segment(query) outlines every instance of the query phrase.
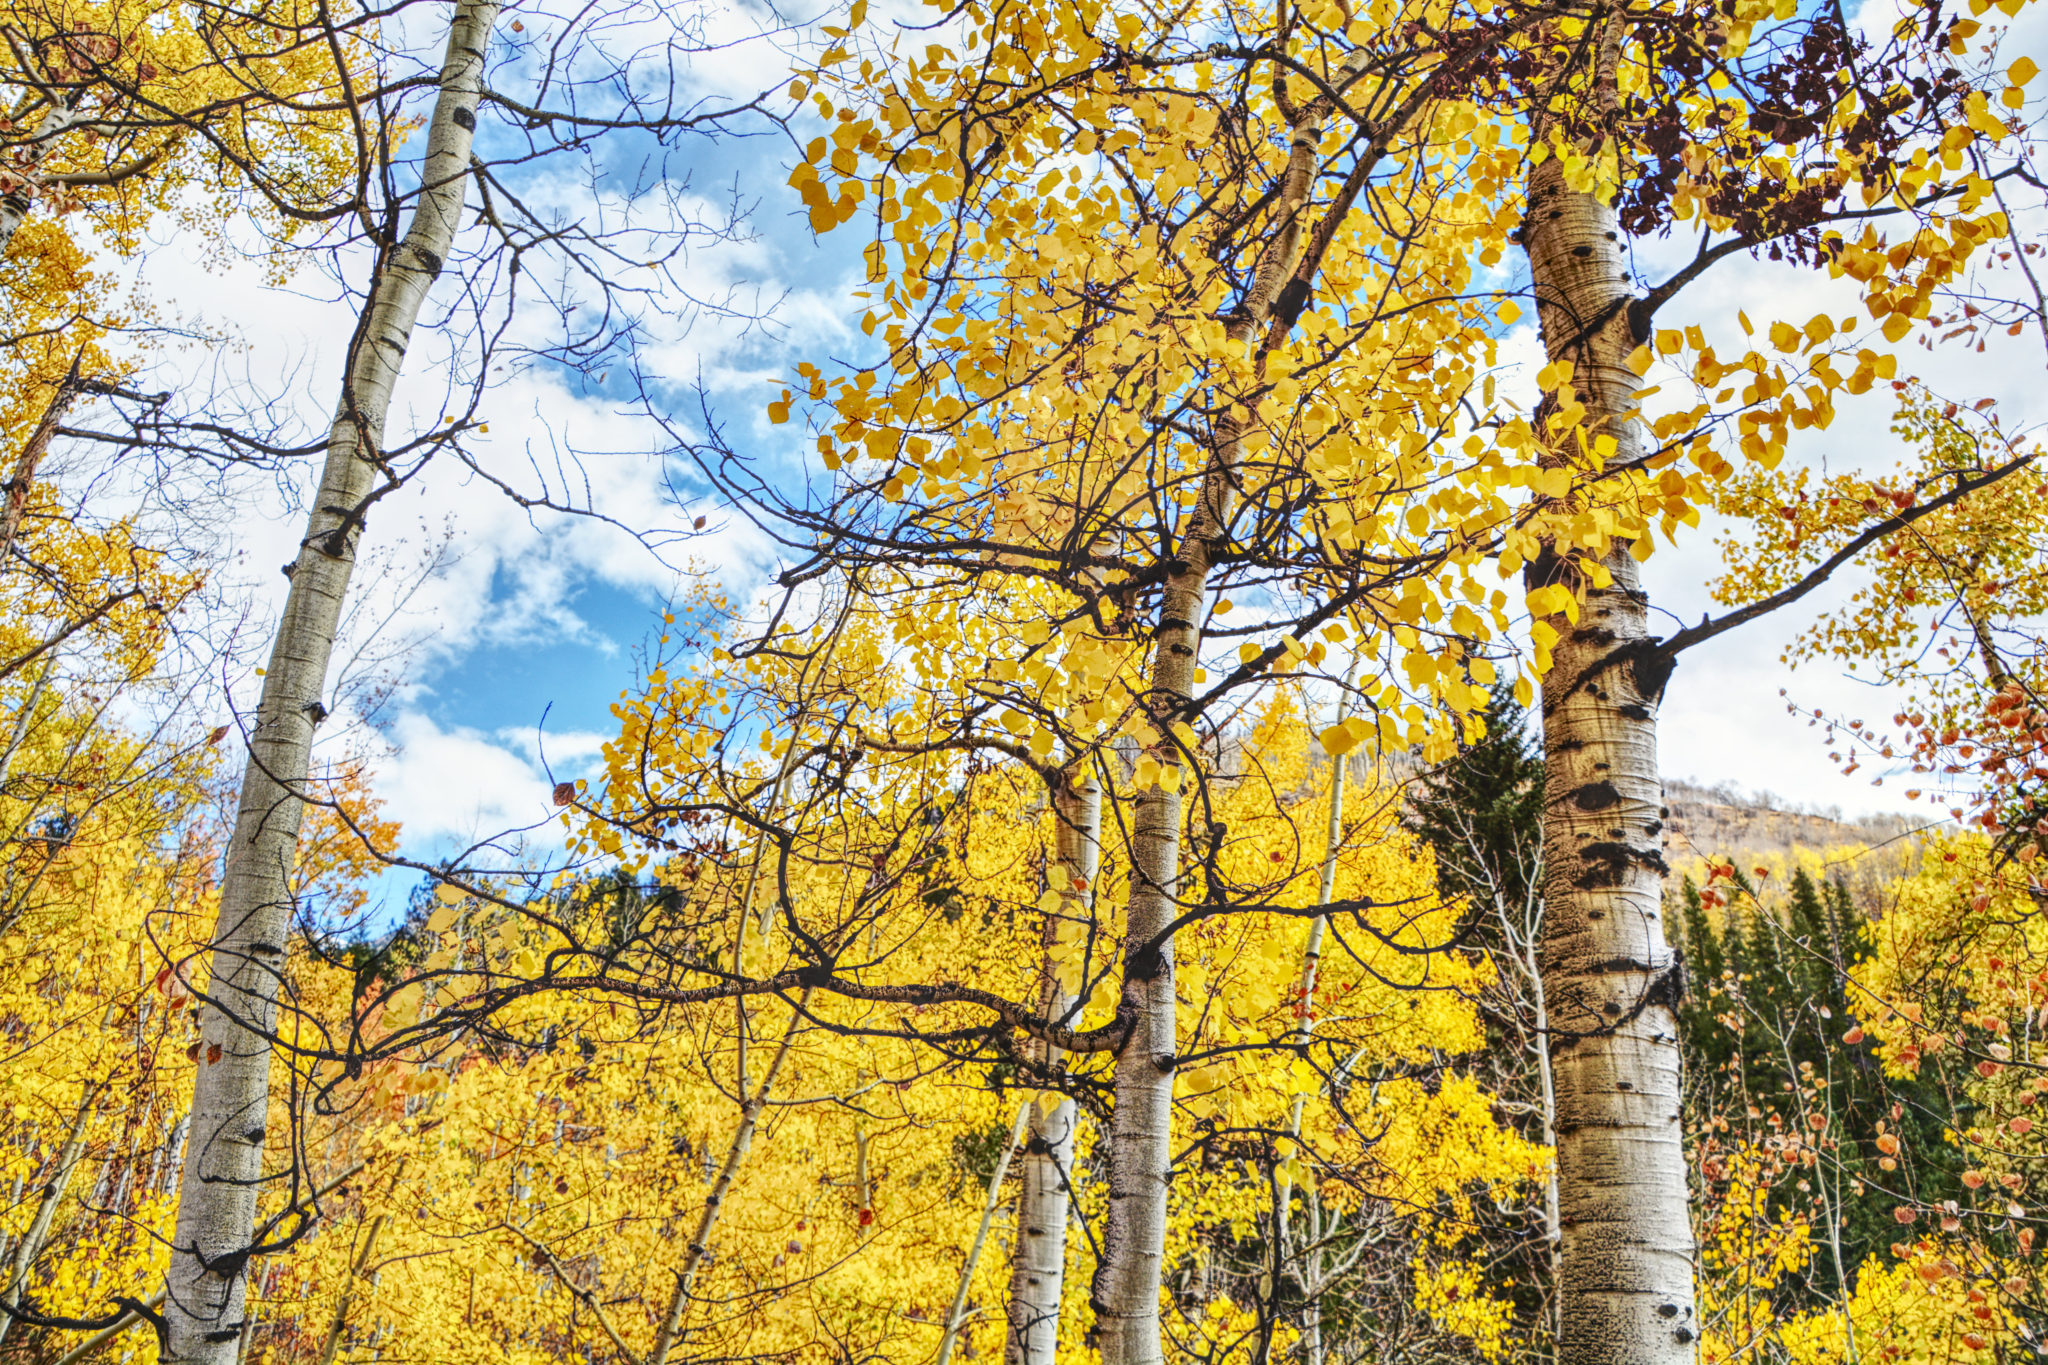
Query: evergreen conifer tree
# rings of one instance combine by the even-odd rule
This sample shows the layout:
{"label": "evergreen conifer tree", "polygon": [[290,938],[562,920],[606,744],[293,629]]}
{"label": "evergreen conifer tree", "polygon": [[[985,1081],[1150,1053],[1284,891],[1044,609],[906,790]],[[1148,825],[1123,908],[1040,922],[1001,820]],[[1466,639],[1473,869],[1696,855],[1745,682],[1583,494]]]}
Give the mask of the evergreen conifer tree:
{"label": "evergreen conifer tree", "polygon": [[1476,903],[1490,907],[1495,896],[1511,906],[1523,904],[1536,877],[1540,847],[1544,764],[1537,744],[1528,733],[1527,714],[1507,686],[1495,686],[1483,715],[1487,733],[1451,761],[1422,776],[1411,790],[1407,823],[1435,854],[1440,888],[1445,896],[1470,896]]}
{"label": "evergreen conifer tree", "polygon": [[1734,1053],[1733,1039],[1716,1019],[1717,1010],[1725,1003],[1723,975],[1730,964],[1722,937],[1713,927],[1697,884],[1687,875],[1679,892],[1679,914],[1666,918],[1678,927],[1687,966],[1688,986],[1680,1017],[1682,1047],[1692,1092],[1703,1085],[1711,1087]]}
{"label": "evergreen conifer tree", "polygon": [[1790,911],[1790,932],[1795,959],[1788,967],[1788,977],[1812,999],[1838,1012],[1841,1005],[1841,964],[1831,914],[1821,889],[1803,867],[1796,872],[1791,884]]}

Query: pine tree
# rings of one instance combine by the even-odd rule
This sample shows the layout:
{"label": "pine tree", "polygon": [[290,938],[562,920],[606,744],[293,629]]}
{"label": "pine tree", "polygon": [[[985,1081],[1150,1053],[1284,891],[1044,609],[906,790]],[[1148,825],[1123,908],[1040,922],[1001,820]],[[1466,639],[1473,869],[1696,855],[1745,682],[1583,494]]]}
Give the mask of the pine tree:
{"label": "pine tree", "polygon": [[1479,905],[1490,905],[1496,897],[1509,906],[1523,905],[1536,878],[1540,846],[1544,764],[1537,745],[1528,732],[1526,712],[1506,686],[1496,686],[1484,711],[1485,737],[1414,783],[1406,824],[1435,854],[1440,888],[1446,897],[1468,896]]}
{"label": "pine tree", "polygon": [[1845,880],[1838,878],[1827,884],[1825,906],[1827,927],[1833,959],[1841,972],[1846,973],[1849,964],[1858,957],[1861,944],[1859,929],[1863,918],[1860,908],[1856,905]]}
{"label": "pine tree", "polygon": [[1839,1011],[1841,994],[1840,961],[1830,913],[1820,888],[1803,867],[1796,872],[1791,885],[1790,930],[1796,956],[1787,973],[1811,999],[1826,1005],[1832,1011]]}
{"label": "pine tree", "polygon": [[1688,875],[1682,885],[1680,927],[1690,974],[1702,994],[1706,983],[1718,982],[1728,963],[1720,939],[1709,921],[1698,887]]}
{"label": "pine tree", "polygon": [[1749,935],[1743,930],[1745,916],[1731,906],[1727,911],[1721,940],[1725,971],[1731,973],[1736,983],[1751,973],[1754,960],[1749,944]]}
{"label": "pine tree", "polygon": [[[1495,1067],[1490,1087],[1503,1094],[1527,1093],[1535,1100],[1523,1134],[1533,1141],[1552,1141],[1548,1057],[1531,1049],[1550,1046],[1540,1029],[1547,1016],[1536,1008],[1533,949],[1539,930],[1544,766],[1536,741],[1528,734],[1527,713],[1505,684],[1490,692],[1483,737],[1411,785],[1404,823],[1434,853],[1439,891],[1446,900],[1466,899],[1461,928],[1466,944],[1484,949],[1502,964],[1502,982],[1513,982],[1501,1007],[1487,1009],[1488,1056]],[[1489,1279],[1489,1291],[1512,1301],[1517,1322],[1533,1327],[1547,1319],[1546,1289],[1554,1276],[1550,1246],[1551,1237],[1526,1243],[1529,1262],[1504,1257]]]}
{"label": "pine tree", "polygon": [[1694,1081],[1695,1091],[1702,1082],[1709,1085],[1734,1054],[1733,1039],[1715,1018],[1724,991],[1723,975],[1730,962],[1722,939],[1711,923],[1697,884],[1688,875],[1681,884],[1679,914],[1666,920],[1677,925],[1687,965],[1688,985],[1680,1020],[1682,1049],[1687,1073]]}

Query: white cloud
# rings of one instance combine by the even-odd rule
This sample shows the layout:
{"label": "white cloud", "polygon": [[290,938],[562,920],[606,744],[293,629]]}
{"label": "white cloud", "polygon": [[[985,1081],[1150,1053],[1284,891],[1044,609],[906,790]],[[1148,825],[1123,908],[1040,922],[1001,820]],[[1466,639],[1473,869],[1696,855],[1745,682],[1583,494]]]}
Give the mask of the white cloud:
{"label": "white cloud", "polygon": [[[376,770],[373,789],[384,802],[386,815],[403,823],[405,846],[416,851],[434,845],[461,847],[515,830],[538,826],[537,839],[553,839],[545,825],[556,812],[551,800],[553,781],[568,780],[588,770],[603,737],[585,734],[536,736],[530,731],[501,730],[493,734],[465,727],[444,728],[419,712],[404,712],[390,728],[391,754]],[[542,770],[539,761],[543,745],[552,772]]]}

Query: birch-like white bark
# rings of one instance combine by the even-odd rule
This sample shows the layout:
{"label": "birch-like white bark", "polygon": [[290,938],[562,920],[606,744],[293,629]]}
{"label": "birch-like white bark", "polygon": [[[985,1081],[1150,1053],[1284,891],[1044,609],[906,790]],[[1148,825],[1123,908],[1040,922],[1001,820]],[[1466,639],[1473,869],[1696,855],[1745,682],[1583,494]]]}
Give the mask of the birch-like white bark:
{"label": "birch-like white bark", "polygon": [[[99,1091],[95,1088],[88,1091],[82,1100],[65,1145],[60,1151],[51,1175],[44,1188],[29,1227],[16,1247],[5,1285],[0,1287],[0,1301],[11,1307],[19,1304],[23,1290],[49,1233],[55,1214],[74,1170],[84,1152],[87,1131]],[[15,1319],[11,1314],[0,1313],[0,1343],[4,1341]]]}
{"label": "birch-like white bark", "polygon": [[[1163,933],[1176,914],[1183,801],[1182,788],[1156,785],[1138,795],[1131,825],[1132,884],[1127,904],[1123,999],[1134,1025],[1115,1055],[1112,1118],[1108,1140],[1108,1208],[1099,1263],[1089,1294],[1103,1365],[1163,1365],[1159,1311],[1171,1160],[1170,1121],[1177,1038],[1173,941]],[[1156,715],[1177,715],[1193,692],[1203,607],[1211,564],[1230,519],[1242,440],[1251,419],[1235,411],[1217,422],[1201,494],[1162,589],[1147,696]],[[1327,107],[1320,98],[1303,110],[1293,128],[1276,206],[1277,230],[1260,254],[1252,286],[1225,334],[1232,346],[1245,346],[1265,328],[1280,290],[1296,269]],[[1163,764],[1179,756],[1163,743],[1154,754]],[[1349,58],[1337,76],[1340,85],[1358,70]]]}
{"label": "birch-like white bark", "polygon": [[453,15],[421,171],[422,185],[407,234],[381,261],[352,350],[320,484],[294,569],[248,741],[249,754],[220,894],[185,1164],[168,1276],[166,1365],[230,1365],[241,1337],[248,1269],[268,1120],[272,1034],[291,911],[289,880],[297,852],[314,731],[321,717],[330,657],[354,565],[364,506],[376,482],[391,394],[427,294],[450,253],[462,213],[487,46],[500,7],[498,0],[458,0]]}
{"label": "birch-like white bark", "polygon": [[[1669,665],[1655,647],[1637,567],[1626,545],[1617,545],[1604,562],[1613,582],[1586,590],[1579,622],[1550,619],[1559,636],[1542,690],[1546,777],[1541,965],[1553,1067],[1560,1236],[1558,1262],[1558,1365],[1691,1365],[1696,1356],[1693,1257],[1681,1136],[1674,960],[1662,926],[1663,807],[1655,721]],[[1643,453],[1637,378],[1626,359],[1635,346],[1626,306],[1632,293],[1617,214],[1609,203],[1568,187],[1554,158],[1530,172],[1524,230],[1544,339],[1551,359],[1573,362],[1572,383],[1587,412],[1588,434],[1615,437],[1615,462],[1633,461]],[[1558,579],[1561,565],[1548,553],[1528,568],[1532,588]]]}
{"label": "birch-like white bark", "polygon": [[[1021,1158],[1017,1230],[1007,1308],[1006,1365],[1054,1365],[1063,1292],[1067,1228],[1071,1199],[1067,1176],[1072,1167],[1077,1110],[1072,1100],[1062,1096],[1050,1112],[1032,1104],[1029,1131]],[[1101,789],[1083,759],[1069,765],[1055,799],[1057,826],[1054,889],[1061,897],[1060,920],[1048,920],[1045,946],[1049,955],[1058,923],[1090,923],[1100,851]],[[1048,963],[1039,997],[1043,1015],[1050,1019],[1062,1018],[1074,1003]],[[1059,1066],[1060,1052],[1049,1043],[1033,1043],[1031,1057],[1048,1076]]]}
{"label": "birch-like white bark", "polygon": [[[56,1359],[51,1365],[79,1365],[121,1335],[144,1320],[131,1308],[112,1324]],[[331,1193],[362,1170],[365,1163],[358,1162],[307,1196],[303,1202],[313,1203]],[[166,1290],[161,1288],[140,1302],[145,1309],[154,1310],[160,1308],[166,1298]],[[181,1119],[173,1130],[172,1147],[176,1148],[185,1130],[187,1121]]]}
{"label": "birch-like white bark", "polygon": [[1001,1202],[1001,1189],[1013,1156],[1023,1139],[1036,1108],[1036,1101],[1028,1098],[1020,1108],[1011,1133],[992,1173],[976,1235],[968,1251],[954,1299],[949,1309],[936,1365],[949,1365],[959,1329],[964,1324],[966,1301],[971,1290],[973,1277]]}
{"label": "birch-like white bark", "polygon": [[[1304,1359],[1319,1365],[1321,1350],[1320,1285],[1308,1262],[1307,1251],[1297,1252],[1291,1245],[1291,1177],[1284,1172],[1276,1174],[1275,1241],[1278,1264],[1290,1271],[1304,1299],[1302,1342]],[[1326,906],[1333,900],[1337,862],[1342,843],[1344,801],[1349,761],[1347,755],[1333,755],[1324,852],[1319,875],[1318,905]],[[1299,977],[1295,1045],[1305,1056],[1315,1028],[1314,1002],[1328,917],[1320,913],[1310,921]],[[1335,724],[1342,726],[1350,714],[1357,664],[1355,660],[1346,676],[1337,711]],[[1308,1095],[1296,1094],[1290,1108],[1288,1137],[1298,1147]],[[1270,1335],[1261,1348],[1262,1359],[1270,1357]]]}
{"label": "birch-like white bark", "polygon": [[59,98],[47,109],[31,139],[17,149],[4,170],[12,182],[0,196],[0,253],[5,251],[31,209],[35,190],[39,186],[38,173],[50,150],[77,118],[75,106]]}
{"label": "birch-like white bark", "polygon": [[[665,1365],[672,1350],[686,1339],[684,1322],[695,1278],[709,1253],[711,1236],[737,1173],[746,1159],[775,1082],[792,1049],[793,1040],[807,1014],[813,993],[807,986],[756,1092],[743,1097],[740,1120],[693,1232],[666,1316],[645,1365]],[[744,905],[739,914],[745,919]]]}

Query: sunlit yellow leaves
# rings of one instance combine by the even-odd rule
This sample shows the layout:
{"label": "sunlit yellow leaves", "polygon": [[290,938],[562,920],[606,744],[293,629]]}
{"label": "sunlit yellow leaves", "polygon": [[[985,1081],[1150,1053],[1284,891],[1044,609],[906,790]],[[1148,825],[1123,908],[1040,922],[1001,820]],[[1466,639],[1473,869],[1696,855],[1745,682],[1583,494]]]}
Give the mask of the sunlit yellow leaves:
{"label": "sunlit yellow leaves", "polygon": [[1527,604],[1532,615],[1543,617],[1561,614],[1575,624],[1578,617],[1578,600],[1576,594],[1567,586],[1560,584],[1552,584],[1530,590],[1527,595]]}

